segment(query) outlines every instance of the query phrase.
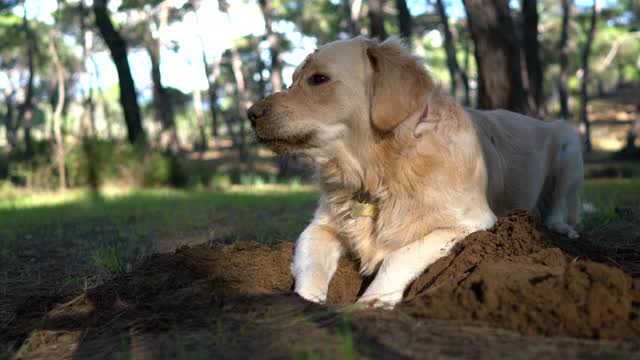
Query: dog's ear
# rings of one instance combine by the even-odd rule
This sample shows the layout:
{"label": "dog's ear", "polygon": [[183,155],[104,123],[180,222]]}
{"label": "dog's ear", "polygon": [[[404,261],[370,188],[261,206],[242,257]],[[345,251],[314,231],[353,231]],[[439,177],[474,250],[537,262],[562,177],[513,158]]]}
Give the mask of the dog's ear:
{"label": "dog's ear", "polygon": [[419,110],[426,95],[430,92],[433,85],[430,77],[418,58],[412,56],[403,44],[397,39],[389,39],[382,43],[371,41],[367,44],[366,52],[373,71],[372,86],[370,98],[371,120],[378,129],[385,131],[391,131],[409,116]]}

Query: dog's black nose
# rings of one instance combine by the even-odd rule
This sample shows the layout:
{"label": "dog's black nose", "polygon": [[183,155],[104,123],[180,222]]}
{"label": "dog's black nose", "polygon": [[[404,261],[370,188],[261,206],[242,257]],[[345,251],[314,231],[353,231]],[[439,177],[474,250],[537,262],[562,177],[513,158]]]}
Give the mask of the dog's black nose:
{"label": "dog's black nose", "polygon": [[261,104],[263,103],[259,102],[250,107],[247,112],[247,115],[250,121],[253,128],[255,128],[257,119],[261,117],[266,113],[266,108]]}

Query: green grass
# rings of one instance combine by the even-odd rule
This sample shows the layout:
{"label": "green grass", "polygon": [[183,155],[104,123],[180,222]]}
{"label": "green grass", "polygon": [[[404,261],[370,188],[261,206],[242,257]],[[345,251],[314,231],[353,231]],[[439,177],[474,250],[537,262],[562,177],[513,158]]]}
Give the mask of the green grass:
{"label": "green grass", "polygon": [[294,240],[308,223],[317,200],[317,193],[308,187],[298,185],[278,186],[264,184],[260,186],[236,186],[224,191],[158,189],[146,190],[110,189],[99,196],[83,191],[69,191],[63,194],[13,194],[11,198],[0,198],[0,231],[0,296],[10,293],[17,282],[26,284],[45,281],[67,289],[91,287],[119,272],[131,269],[146,256],[158,252],[170,251],[181,246],[207,242],[224,244],[242,240],[250,240],[268,244]]}
{"label": "green grass", "polygon": [[633,178],[631,179],[608,179],[587,181],[583,189],[583,202],[587,202],[595,205],[595,213],[583,215],[583,226],[588,228],[598,226],[604,226],[620,220],[620,217],[615,208],[628,207],[640,212],[640,178]]}

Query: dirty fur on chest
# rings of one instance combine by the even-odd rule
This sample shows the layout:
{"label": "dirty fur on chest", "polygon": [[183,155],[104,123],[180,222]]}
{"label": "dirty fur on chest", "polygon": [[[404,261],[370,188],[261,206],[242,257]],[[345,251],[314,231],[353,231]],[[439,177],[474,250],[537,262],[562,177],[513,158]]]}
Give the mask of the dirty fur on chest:
{"label": "dirty fur on chest", "polygon": [[377,198],[367,193],[358,194],[335,192],[328,195],[328,204],[333,220],[333,224],[345,245],[360,261],[360,271],[366,275],[371,274],[376,271],[382,260],[391,252],[419,238],[428,231],[425,221],[418,221],[420,210],[417,206],[398,206],[398,204],[406,204],[406,202],[387,197]]}

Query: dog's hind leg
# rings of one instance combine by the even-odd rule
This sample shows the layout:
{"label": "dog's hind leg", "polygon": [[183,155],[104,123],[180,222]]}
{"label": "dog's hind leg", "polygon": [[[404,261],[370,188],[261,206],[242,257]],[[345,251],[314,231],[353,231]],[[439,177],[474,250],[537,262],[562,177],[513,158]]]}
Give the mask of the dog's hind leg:
{"label": "dog's hind leg", "polygon": [[583,162],[579,139],[575,131],[566,124],[559,124],[557,131],[559,149],[553,165],[553,184],[552,196],[547,214],[544,219],[544,224],[551,230],[558,233],[566,235],[571,238],[575,238],[580,237],[574,227],[579,222],[580,206],[580,192],[583,180]]}

